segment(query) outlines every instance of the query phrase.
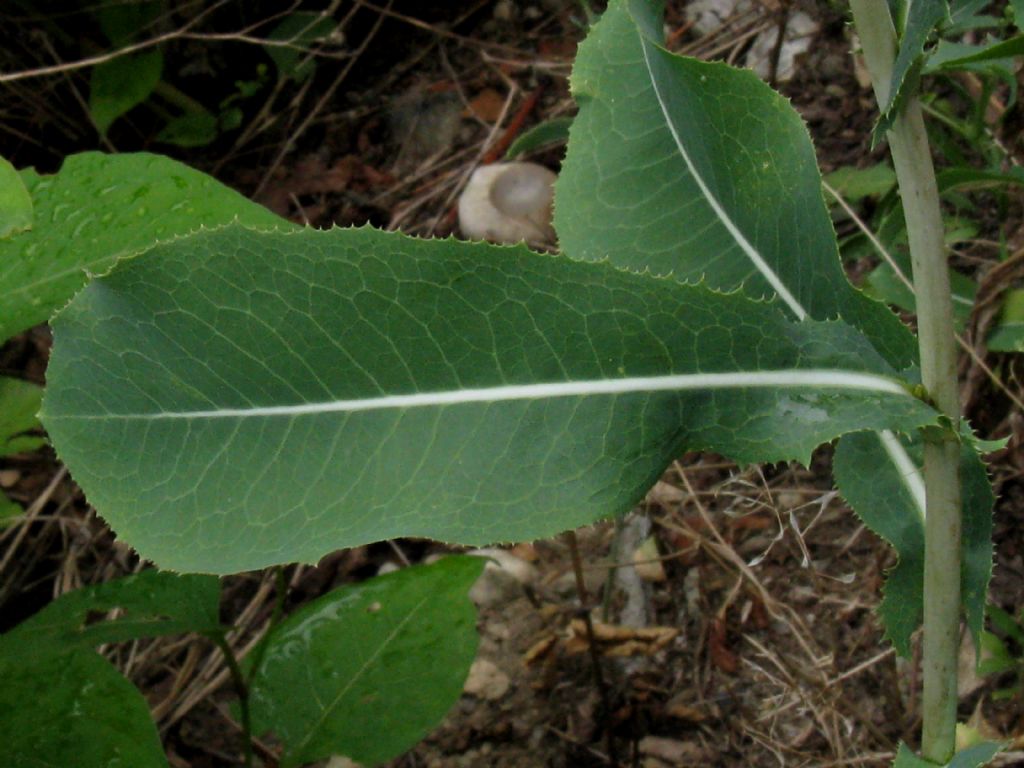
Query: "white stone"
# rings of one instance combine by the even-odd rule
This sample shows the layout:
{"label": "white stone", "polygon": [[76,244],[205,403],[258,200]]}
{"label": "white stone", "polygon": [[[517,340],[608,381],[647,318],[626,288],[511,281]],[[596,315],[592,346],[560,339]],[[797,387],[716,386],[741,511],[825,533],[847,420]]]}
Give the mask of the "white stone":
{"label": "white stone", "polygon": [[466,681],[464,685],[464,692],[477,697],[492,701],[499,699],[507,693],[510,685],[510,678],[492,662],[485,659],[478,659],[472,664]]}
{"label": "white stone", "polygon": [[[796,58],[809,50],[819,27],[816,21],[803,12],[797,12],[788,17],[783,43],[779,53],[776,75],[776,82],[787,82],[794,76],[796,69]],[[758,35],[746,57],[745,64],[762,78],[767,79],[771,76],[772,61],[778,38],[777,26]]]}
{"label": "white stone", "polygon": [[537,570],[532,564],[504,550],[496,548],[485,548],[469,551],[470,555],[488,558],[488,562],[481,576],[470,590],[469,597],[479,607],[493,607],[505,604],[521,596],[523,586],[532,585],[537,579]]}
{"label": "white stone", "polygon": [[687,21],[693,25],[693,30],[700,35],[706,35],[718,29],[733,16],[747,12],[751,7],[751,0],[694,0],[684,5],[683,12]]}

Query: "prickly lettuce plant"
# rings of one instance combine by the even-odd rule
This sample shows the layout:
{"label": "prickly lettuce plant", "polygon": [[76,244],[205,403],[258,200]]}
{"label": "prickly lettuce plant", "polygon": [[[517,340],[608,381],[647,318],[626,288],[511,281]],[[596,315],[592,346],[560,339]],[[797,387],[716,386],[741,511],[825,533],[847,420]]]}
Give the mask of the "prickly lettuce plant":
{"label": "prickly lettuce plant", "polygon": [[[964,611],[971,633],[980,634],[991,561],[991,492],[976,442],[951,401],[942,286],[924,257],[914,255],[921,346],[888,308],[861,295],[844,276],[807,130],[789,104],[750,73],[677,56],[663,48],[660,8],[649,0],[616,0],[581,45],[571,82],[579,106],[555,199],[560,255],[449,240],[426,241],[369,229],[312,231],[268,220],[242,200],[227,206],[240,223],[189,220],[118,240],[107,226],[89,241],[95,272],[115,268],[89,283],[53,320],[55,341],[42,417],[53,443],[92,503],[123,539],[164,569],[225,573],[317,558],[337,548],[413,534],[466,545],[542,537],[623,512],[640,499],[668,462],[686,450],[714,450],[741,462],[807,460],[817,446],[836,439],[835,474],[839,489],[866,523],[895,547],[901,559],[887,582],[881,613],[888,637],[904,655],[922,618],[944,601],[940,648],[925,657],[949,665],[949,632]],[[897,39],[884,1],[870,10],[889,27],[873,38],[854,2],[865,45],[888,46],[889,67],[873,68],[890,137],[900,136],[914,103],[921,32],[938,17],[915,4]],[[96,185],[90,177],[63,180],[66,171],[49,180],[26,175],[36,206],[52,205],[61,236],[35,230],[0,240],[12,261],[30,270],[40,249],[59,251],[76,226],[51,190],[87,197]],[[121,205],[108,211],[146,227],[155,214],[176,210],[172,195],[158,209],[145,201],[152,190],[117,175],[119,163],[157,163],[153,158],[106,158]],[[926,737],[924,759],[901,749],[902,765],[976,764],[976,754],[954,756],[944,737]],[[897,168],[913,250],[921,228],[905,198],[916,195],[893,139]],[[949,669],[939,670],[945,692],[927,721],[950,728]],[[85,280],[77,273],[53,293],[66,297]],[[934,550],[948,552],[935,580]],[[207,226],[185,237],[190,221]]]}

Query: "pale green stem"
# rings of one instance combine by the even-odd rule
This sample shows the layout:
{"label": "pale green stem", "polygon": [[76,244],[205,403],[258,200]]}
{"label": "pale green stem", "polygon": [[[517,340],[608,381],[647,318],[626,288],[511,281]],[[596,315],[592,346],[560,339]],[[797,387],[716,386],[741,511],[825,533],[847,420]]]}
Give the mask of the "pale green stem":
{"label": "pale green stem", "polygon": [[[959,471],[959,447],[952,433],[926,441],[924,448],[924,468],[926,491],[923,669],[922,728],[922,757],[944,765],[954,753],[957,698],[957,666],[960,611],[961,495]],[[921,107],[916,94],[910,94],[887,136],[896,171],[907,226],[916,298],[922,381],[934,404],[957,426],[960,417],[956,352],[951,297],[938,192]],[[887,103],[896,46],[896,36],[886,0],[851,0],[850,5],[879,104]]]}

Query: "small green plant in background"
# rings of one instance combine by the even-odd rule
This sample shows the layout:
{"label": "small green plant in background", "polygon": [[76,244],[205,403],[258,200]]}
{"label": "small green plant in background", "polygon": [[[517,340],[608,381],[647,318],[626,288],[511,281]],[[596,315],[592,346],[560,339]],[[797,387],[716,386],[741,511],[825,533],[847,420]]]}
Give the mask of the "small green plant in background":
{"label": "small green plant in background", "polygon": [[[150,138],[161,144],[183,147],[202,147],[241,127],[255,112],[255,98],[261,94],[273,100],[287,84],[303,84],[317,69],[317,56],[325,51],[336,52],[335,23],[329,15],[302,11],[272,14],[265,22],[251,22],[237,34],[213,37],[230,46],[257,45],[263,49],[262,61],[257,61],[234,83],[235,88],[214,103],[194,97],[194,86],[174,84],[179,78],[178,63],[170,46],[181,39],[201,39],[205,36],[194,29],[200,21],[218,12],[216,5],[198,9],[181,18],[181,11],[165,0],[141,0],[137,2],[102,3],[78,9],[81,18],[75,21],[87,31],[78,38],[60,23],[49,24],[47,33],[73,50],[88,68],[87,109],[89,117],[103,142],[117,122],[141,106],[155,121]],[[14,5],[27,15],[35,16],[41,9],[23,0],[15,0]],[[73,62],[69,68],[79,68],[79,62]],[[176,20],[181,26],[171,27]]]}
{"label": "small green plant in background", "polygon": [[981,637],[981,658],[977,670],[979,674],[985,676],[1012,673],[1012,686],[996,689],[992,694],[992,699],[1003,699],[1021,695],[1024,690],[1024,610],[1016,617],[995,606],[988,606],[988,616],[994,631],[984,631]]}
{"label": "small green plant in background", "polygon": [[[560,255],[361,229],[314,231],[289,225],[195,171],[155,156],[76,155],[53,178],[20,172],[34,210],[33,228],[0,238],[0,318],[4,337],[56,315],[43,421],[61,459],[118,536],[164,569],[222,574],[298,561],[311,563],[332,550],[399,536],[421,536],[468,545],[544,537],[629,510],[674,458],[689,450],[713,450],[742,462],[808,460],[816,446],[837,439],[834,472],[839,489],[860,517],[898,550],[899,563],[887,580],[881,613],[887,636],[903,656],[925,620],[925,757],[900,746],[900,767],[983,765],[999,747],[984,743],[954,756],[956,643],[961,614],[980,643],[991,560],[991,488],[979,452],[987,448],[961,423],[955,393],[952,303],[938,203],[916,93],[929,35],[950,14],[945,2],[916,2],[894,28],[887,3],[861,0],[852,4],[893,150],[913,274],[919,341],[888,308],[852,287],[845,276],[807,129],[790,105],[749,72],[679,57],[663,48],[660,5],[642,0],[616,0],[593,27],[577,56],[571,87],[579,105],[555,199]],[[362,622],[375,622],[377,604],[433,617],[408,629],[438,644],[479,565],[411,569],[314,604],[286,620],[237,676],[254,733],[272,727],[284,742],[289,766],[340,751],[373,764],[394,753],[302,729],[329,713],[377,733],[379,721],[346,686],[310,697],[294,680],[350,679],[349,657],[380,660],[391,671],[417,652],[402,645],[377,655]],[[328,660],[303,657],[299,671],[275,664],[314,624],[331,636]],[[441,715],[459,690],[427,688],[417,733]],[[32,620],[2,638],[0,653],[10,657],[32,630]],[[61,600],[75,625],[60,637],[86,636],[89,655],[96,637]],[[364,690],[372,702],[400,678],[383,675]],[[142,608],[161,621],[182,620],[155,600]],[[178,628],[223,638],[223,628],[186,622]],[[464,673],[465,655],[450,663],[449,683]],[[339,625],[332,620],[343,604],[360,608]]]}

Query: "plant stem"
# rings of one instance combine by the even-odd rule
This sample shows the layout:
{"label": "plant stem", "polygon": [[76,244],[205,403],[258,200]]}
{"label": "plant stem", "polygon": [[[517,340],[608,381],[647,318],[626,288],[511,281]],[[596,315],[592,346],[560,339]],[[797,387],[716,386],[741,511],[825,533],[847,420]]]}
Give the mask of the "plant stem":
{"label": "plant stem", "polygon": [[[922,738],[921,753],[925,759],[945,764],[954,753],[957,699],[957,664],[960,614],[961,488],[959,469],[960,449],[954,433],[949,431],[924,441],[924,467],[927,512],[925,530]],[[939,198],[927,135],[917,94],[911,93],[887,135],[906,219],[916,298],[922,381],[934,404],[958,427],[960,406],[956,368],[957,359],[948,271]],[[850,4],[879,105],[887,104],[897,39],[886,0],[851,0]]]}
{"label": "plant stem", "polygon": [[564,538],[569,547],[578,596],[580,601],[580,614],[585,626],[595,685],[601,697],[603,709],[603,721],[609,760],[614,767],[619,765],[612,724],[611,696],[602,672],[600,653],[598,649],[590,609],[590,599],[585,583],[577,539],[574,531],[570,530],[564,534]]}
{"label": "plant stem", "polygon": [[254,768],[254,759],[252,739],[251,713],[249,703],[249,691],[244,675],[232,648],[223,633],[214,633],[209,635],[210,639],[216,644],[221,651],[227,664],[232,682],[238,697],[242,722],[244,761],[246,768]]}

